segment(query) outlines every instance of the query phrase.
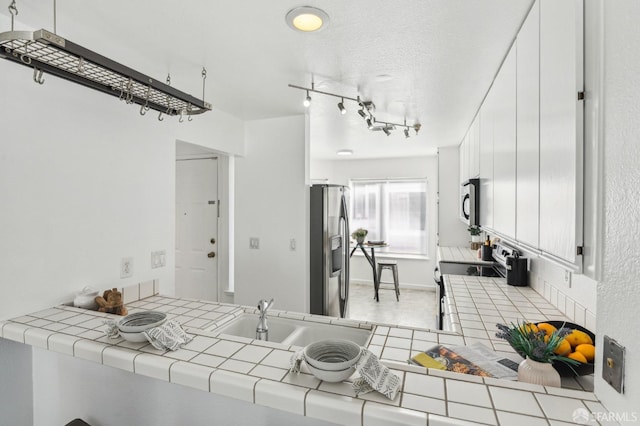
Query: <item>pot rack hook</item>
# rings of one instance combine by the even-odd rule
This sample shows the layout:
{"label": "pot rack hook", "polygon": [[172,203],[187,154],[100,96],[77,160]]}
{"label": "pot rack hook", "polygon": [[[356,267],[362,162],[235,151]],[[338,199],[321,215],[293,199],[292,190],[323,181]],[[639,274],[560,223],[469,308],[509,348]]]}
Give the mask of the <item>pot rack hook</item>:
{"label": "pot rack hook", "polygon": [[188,120],[189,122],[193,121],[192,112],[192,105],[189,103],[187,106],[187,110]]}
{"label": "pot rack hook", "polygon": [[180,110],[179,115],[179,123],[183,123],[184,119],[183,121],[183,110]]}
{"label": "pot rack hook", "polygon": [[145,102],[141,107],[140,111],[140,115],[145,115],[148,110],[149,110],[149,106],[148,105],[151,88],[151,86],[148,86],[145,97]]}
{"label": "pot rack hook", "polygon": [[207,75],[207,71],[206,68],[203,67],[201,74],[202,75],[203,85],[203,91],[202,100],[204,103],[205,97],[205,83]]}
{"label": "pot rack hook", "polygon": [[162,115],[163,114],[162,111],[160,111],[158,117],[158,121],[163,121],[164,119]]}
{"label": "pot rack hook", "polygon": [[8,9],[11,15],[11,31],[14,31],[14,17],[18,15],[19,12],[18,11],[16,4],[16,0],[12,0],[11,4],[8,7]]}
{"label": "pot rack hook", "polygon": [[34,67],[33,79],[34,81],[35,82],[41,85],[44,84],[44,80],[45,81],[43,77],[44,71],[41,69],[36,68],[38,67]]}

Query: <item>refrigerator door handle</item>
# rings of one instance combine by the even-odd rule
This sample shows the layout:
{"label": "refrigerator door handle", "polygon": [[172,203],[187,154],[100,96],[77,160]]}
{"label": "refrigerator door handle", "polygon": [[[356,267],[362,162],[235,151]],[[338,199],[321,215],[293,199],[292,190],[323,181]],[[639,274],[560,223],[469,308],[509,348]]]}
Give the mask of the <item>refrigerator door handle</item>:
{"label": "refrigerator door handle", "polygon": [[340,305],[341,309],[341,316],[345,318],[348,304],[350,262],[349,239],[349,225],[346,202],[344,195],[341,198],[341,203],[340,222],[342,230],[344,263],[343,268],[344,273],[341,281],[340,282],[340,293],[341,301]]}

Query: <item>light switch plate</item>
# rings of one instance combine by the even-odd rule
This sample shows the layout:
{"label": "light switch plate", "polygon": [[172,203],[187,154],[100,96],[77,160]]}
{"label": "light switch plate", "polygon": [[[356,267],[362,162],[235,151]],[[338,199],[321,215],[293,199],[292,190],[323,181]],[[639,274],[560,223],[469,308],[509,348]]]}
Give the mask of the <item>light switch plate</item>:
{"label": "light switch plate", "polygon": [[260,244],[259,239],[260,238],[255,237],[251,237],[250,240],[250,249],[259,249]]}
{"label": "light switch plate", "polygon": [[608,383],[619,393],[624,393],[624,380],[625,348],[618,343],[613,339],[605,335],[603,342],[603,365],[602,378]]}
{"label": "light switch plate", "polygon": [[121,258],[120,273],[120,278],[127,278],[132,276],[133,274],[133,258],[131,257]]}

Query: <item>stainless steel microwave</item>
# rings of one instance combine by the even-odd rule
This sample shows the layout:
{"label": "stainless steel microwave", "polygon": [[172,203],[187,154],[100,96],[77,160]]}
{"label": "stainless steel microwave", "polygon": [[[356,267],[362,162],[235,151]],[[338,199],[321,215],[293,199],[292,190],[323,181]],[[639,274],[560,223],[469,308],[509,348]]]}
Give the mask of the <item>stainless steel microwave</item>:
{"label": "stainless steel microwave", "polygon": [[480,226],[480,182],[478,178],[474,178],[466,181],[462,184],[461,197],[461,206],[460,215],[462,220],[469,226],[475,225]]}

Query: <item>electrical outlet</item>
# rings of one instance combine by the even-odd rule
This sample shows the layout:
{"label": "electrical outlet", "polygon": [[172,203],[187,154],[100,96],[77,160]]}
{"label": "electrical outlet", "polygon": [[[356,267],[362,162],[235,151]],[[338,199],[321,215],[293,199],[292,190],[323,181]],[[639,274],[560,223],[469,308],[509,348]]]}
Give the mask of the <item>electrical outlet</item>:
{"label": "electrical outlet", "polygon": [[291,251],[295,251],[296,249],[296,239],[292,238],[291,240],[290,238],[290,249]]}
{"label": "electrical outlet", "polygon": [[569,288],[571,288],[571,277],[572,273],[570,271],[566,270],[564,272],[564,284]]}
{"label": "electrical outlet", "polygon": [[120,271],[120,277],[123,278],[127,278],[132,276],[133,274],[133,259],[132,257],[128,257],[126,258],[122,258],[121,260]]}
{"label": "electrical outlet", "polygon": [[160,268],[166,266],[166,252],[163,250],[159,251],[157,251],[151,252],[151,268],[153,269]]}
{"label": "electrical outlet", "polygon": [[250,240],[250,249],[259,249],[259,238],[255,237],[251,237]]}

